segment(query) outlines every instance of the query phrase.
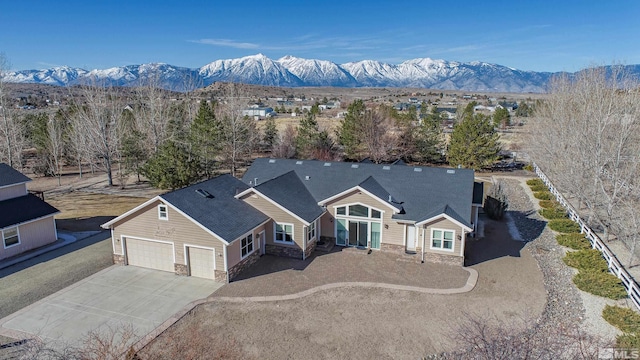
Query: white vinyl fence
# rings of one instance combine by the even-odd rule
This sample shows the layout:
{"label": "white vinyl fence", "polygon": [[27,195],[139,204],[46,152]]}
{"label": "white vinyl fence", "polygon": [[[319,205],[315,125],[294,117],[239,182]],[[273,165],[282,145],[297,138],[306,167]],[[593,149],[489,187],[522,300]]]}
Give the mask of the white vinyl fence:
{"label": "white vinyl fence", "polygon": [[579,224],[581,231],[590,242],[593,248],[599,250],[607,262],[610,271],[619,278],[626,289],[630,298],[638,310],[640,310],[640,286],[625,269],[615,255],[600,238],[581,218],[578,213],[573,207],[554,186],[544,172],[534,163],[533,166],[537,175],[545,184],[556,198],[559,203],[566,209],[570,219]]}

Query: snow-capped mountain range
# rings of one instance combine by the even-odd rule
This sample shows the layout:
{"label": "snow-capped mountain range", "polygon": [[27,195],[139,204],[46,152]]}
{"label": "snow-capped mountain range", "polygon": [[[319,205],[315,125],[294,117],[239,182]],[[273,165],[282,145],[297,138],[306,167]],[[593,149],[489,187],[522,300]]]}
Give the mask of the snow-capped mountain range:
{"label": "snow-capped mountain range", "polygon": [[[65,86],[92,82],[121,86],[136,86],[151,76],[165,88],[182,91],[195,85],[203,87],[218,81],[226,81],[273,86],[293,87],[308,86],[361,87],[408,87],[453,90],[499,92],[544,92],[550,78],[558,73],[523,71],[500,65],[482,62],[464,63],[426,58],[412,59],[396,65],[370,60],[338,64],[326,60],[306,59],[289,56],[274,60],[260,54],[235,59],[217,60],[197,69],[184,68],[160,63],[133,65],[90,71],[78,68],[58,67],[42,70],[26,70],[5,73],[4,81],[18,83],[39,83]],[[640,74],[640,65],[630,65],[628,70],[635,74]]]}

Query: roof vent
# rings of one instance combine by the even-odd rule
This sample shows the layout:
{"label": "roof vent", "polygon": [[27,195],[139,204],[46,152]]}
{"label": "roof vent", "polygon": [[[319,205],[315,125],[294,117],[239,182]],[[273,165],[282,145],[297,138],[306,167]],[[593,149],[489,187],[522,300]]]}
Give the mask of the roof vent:
{"label": "roof vent", "polygon": [[206,191],[207,190],[199,189],[198,189],[194,191],[199,194],[201,196],[207,198],[213,198],[213,195]]}
{"label": "roof vent", "polygon": [[331,163],[327,162],[326,163],[325,161],[324,166],[329,167],[327,166],[331,166]]}
{"label": "roof vent", "polygon": [[390,202],[390,204],[393,200],[391,195],[389,193],[388,198],[388,202]]}
{"label": "roof vent", "polygon": [[270,158],[269,163],[274,163],[277,161],[275,159],[271,159]]}
{"label": "roof vent", "polygon": [[353,164],[352,163],[351,168],[359,168],[359,165],[357,164]]}
{"label": "roof vent", "polygon": [[414,167],[414,172],[422,172],[422,168],[420,168],[416,167],[415,169]]}
{"label": "roof vent", "polygon": [[446,171],[448,172],[446,173],[451,174],[455,174],[455,170],[451,169],[450,169]]}
{"label": "roof vent", "polygon": [[307,180],[307,181],[311,179],[311,177],[307,175],[306,177],[305,175],[305,180]]}
{"label": "roof vent", "polygon": [[303,164],[303,161],[296,161],[296,165],[299,165]]}
{"label": "roof vent", "polygon": [[383,165],[383,170],[389,170],[392,168],[390,166],[386,165],[384,167]]}

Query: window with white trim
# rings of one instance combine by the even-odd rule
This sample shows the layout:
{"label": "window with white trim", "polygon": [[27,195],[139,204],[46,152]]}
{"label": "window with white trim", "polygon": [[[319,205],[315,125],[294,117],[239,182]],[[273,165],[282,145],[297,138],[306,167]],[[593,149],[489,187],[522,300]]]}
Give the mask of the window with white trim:
{"label": "window with white trim", "polygon": [[293,243],[293,224],[287,224],[275,223],[275,235],[274,239],[275,242],[291,244]]}
{"label": "window with white trim", "polygon": [[336,207],[336,215],[341,216],[357,217],[378,219],[382,219],[382,211],[360,204],[354,204],[350,205],[340,206]]}
{"label": "window with white trim", "polygon": [[309,242],[315,238],[316,236],[316,221],[314,221],[310,223],[310,224],[307,228],[307,242]]}
{"label": "window with white trim", "polygon": [[241,257],[244,258],[250,254],[254,251],[254,243],[253,234],[248,234],[245,238],[241,239]]}
{"label": "window with white trim", "polygon": [[440,250],[449,251],[454,251],[454,242],[455,232],[450,230],[432,229],[431,244],[431,248]]}
{"label": "window with white trim", "polygon": [[158,205],[158,218],[162,220],[168,220],[168,209],[167,205]]}
{"label": "window with white trim", "polygon": [[20,244],[18,229],[17,227],[12,227],[14,228],[9,228],[2,231],[4,246],[6,248]]}

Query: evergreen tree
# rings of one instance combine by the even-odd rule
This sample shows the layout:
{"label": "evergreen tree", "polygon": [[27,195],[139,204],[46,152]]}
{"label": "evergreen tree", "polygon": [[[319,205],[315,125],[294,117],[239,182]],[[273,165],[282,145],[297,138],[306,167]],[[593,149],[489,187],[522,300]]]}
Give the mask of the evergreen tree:
{"label": "evergreen tree", "polygon": [[264,149],[271,151],[276,143],[278,139],[278,131],[276,127],[275,120],[272,118],[268,118],[265,123],[263,139],[262,140]]}
{"label": "evergreen tree", "polygon": [[192,153],[197,160],[201,170],[207,178],[212,178],[215,167],[215,157],[219,154],[220,150],[219,140],[221,129],[221,124],[217,120],[213,109],[206,100],[202,100],[198,111],[190,129],[190,141]]}
{"label": "evergreen tree", "polygon": [[297,157],[307,159],[311,158],[318,141],[320,130],[315,116],[312,111],[301,118],[297,131],[297,135],[295,140]]}
{"label": "evergreen tree", "polygon": [[482,114],[476,114],[473,109],[476,103],[471,101],[465,108],[462,113],[461,121],[455,125],[452,135],[447,156],[450,165],[456,167],[460,165],[466,168],[470,168],[478,170],[491,165],[497,158],[498,153],[500,149],[499,140],[499,134],[496,133],[490,117]]}
{"label": "evergreen tree", "polygon": [[190,158],[190,154],[184,145],[181,145],[173,141],[169,140],[162,144],[157,153],[152,156],[149,160],[142,168],[142,174],[146,176],[154,187],[165,189],[175,189],[187,186],[193,183],[199,179],[199,168],[197,162]]}
{"label": "evergreen tree", "polygon": [[[420,162],[433,163],[441,160],[442,156],[441,152],[442,142],[442,134],[441,119],[440,115],[437,111],[437,107],[433,106],[430,113],[423,115],[421,123],[416,129],[414,158]],[[421,113],[425,113],[422,109],[421,109]]]}
{"label": "evergreen tree", "polygon": [[510,116],[509,112],[505,107],[501,107],[496,109],[493,115],[493,118],[494,126],[504,129],[510,124]]}
{"label": "evergreen tree", "polygon": [[363,101],[359,99],[350,104],[345,115],[344,119],[340,121],[340,125],[337,130],[338,143],[343,147],[344,154],[347,159],[358,160],[360,159],[362,151],[362,140],[360,136],[362,129],[362,125],[365,114],[365,105]]}

